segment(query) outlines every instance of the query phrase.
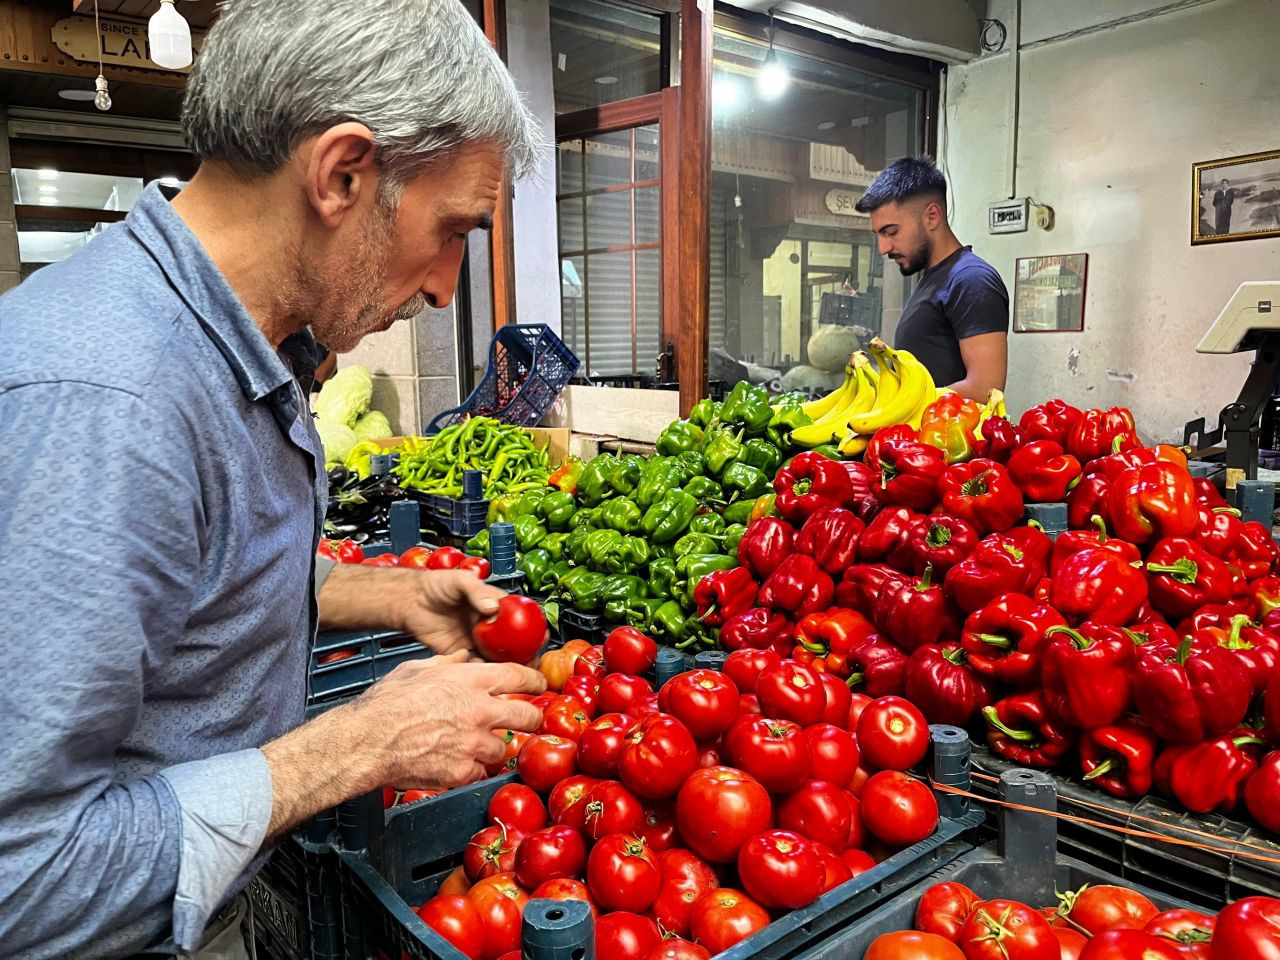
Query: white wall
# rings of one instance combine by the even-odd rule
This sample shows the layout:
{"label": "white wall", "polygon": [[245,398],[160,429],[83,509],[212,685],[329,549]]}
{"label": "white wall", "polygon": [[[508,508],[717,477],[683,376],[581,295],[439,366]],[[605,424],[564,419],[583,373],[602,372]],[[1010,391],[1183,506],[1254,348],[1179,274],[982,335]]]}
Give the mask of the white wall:
{"label": "white wall", "polygon": [[[1081,406],[1130,405],[1147,435],[1181,440],[1183,422],[1202,415],[1213,425],[1222,406],[1233,400],[1246,374],[1249,358],[1198,356],[1193,347],[1242,280],[1280,279],[1280,238],[1190,247],[1192,163],[1280,147],[1280,3],[1275,0],[1217,0],[1022,51],[1017,192],[1056,209],[1056,229],[1000,236],[986,234],[986,204],[1009,196],[1010,56],[1007,52],[948,70],[945,156],[953,192],[953,222],[958,236],[999,269],[1012,294],[1016,257],[1083,252],[1090,254],[1084,333],[1013,334],[1010,341],[1009,403],[1017,410],[1054,395]],[[1100,7],[1120,16],[1169,5],[1131,0],[1094,4],[1024,0],[1022,38],[1052,38],[1074,28],[1097,26]],[[988,15],[1006,18],[1010,2],[991,3]],[[1071,351],[1079,350],[1078,363],[1069,366]]]}

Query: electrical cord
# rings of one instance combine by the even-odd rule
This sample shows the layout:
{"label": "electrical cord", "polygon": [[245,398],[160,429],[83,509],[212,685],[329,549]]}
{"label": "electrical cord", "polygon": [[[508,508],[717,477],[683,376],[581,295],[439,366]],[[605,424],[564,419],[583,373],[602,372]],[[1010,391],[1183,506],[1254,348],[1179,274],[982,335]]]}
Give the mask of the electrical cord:
{"label": "electrical cord", "polygon": [[979,21],[981,29],[979,36],[979,43],[982,50],[987,53],[993,53],[998,52],[1004,48],[1007,38],[1007,29],[1001,21],[993,19],[983,19]]}

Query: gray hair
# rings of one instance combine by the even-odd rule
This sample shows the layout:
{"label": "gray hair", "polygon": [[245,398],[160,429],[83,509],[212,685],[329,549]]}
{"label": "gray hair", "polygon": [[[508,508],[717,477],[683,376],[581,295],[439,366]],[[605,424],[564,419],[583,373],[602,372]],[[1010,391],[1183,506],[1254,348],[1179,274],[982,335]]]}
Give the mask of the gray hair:
{"label": "gray hair", "polygon": [[302,140],[342,122],[359,121],[373,132],[379,165],[389,180],[401,184],[466,143],[491,142],[503,150],[508,166],[519,174],[531,168],[545,141],[537,121],[525,105],[504,65],[460,0],[225,0],[187,84],[182,119],[189,145],[198,158],[225,162],[244,177],[271,173],[282,167]]}

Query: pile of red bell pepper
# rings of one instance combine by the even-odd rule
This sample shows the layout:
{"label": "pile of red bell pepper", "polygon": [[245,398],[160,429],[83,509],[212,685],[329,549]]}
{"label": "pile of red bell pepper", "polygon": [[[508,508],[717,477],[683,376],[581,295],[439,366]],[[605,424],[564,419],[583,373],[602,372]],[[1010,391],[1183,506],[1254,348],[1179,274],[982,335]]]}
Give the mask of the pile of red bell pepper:
{"label": "pile of red bell pepper", "polygon": [[[816,452],[801,454],[777,475],[775,513],[752,521],[738,548],[742,567],[697,591],[705,623],[716,626],[724,649],[769,648],[843,679],[856,694],[906,696],[930,719],[980,730],[995,754],[1039,768],[1075,765],[1086,780],[1120,797],[1136,797],[1157,789],[1195,812],[1248,810],[1265,826],[1280,833],[1280,748],[1280,706],[1280,552],[1266,525],[1243,522],[1211,484],[1191,478],[1183,452],[1169,446],[1143,446],[1127,409],[1080,411],[1057,399],[1032,408],[1015,424],[998,416],[982,420],[976,403],[947,395],[925,414],[920,430],[902,424],[876,433],[861,464],[831,462]],[[1054,539],[1024,520],[1026,503],[1066,501],[1070,530]]]}

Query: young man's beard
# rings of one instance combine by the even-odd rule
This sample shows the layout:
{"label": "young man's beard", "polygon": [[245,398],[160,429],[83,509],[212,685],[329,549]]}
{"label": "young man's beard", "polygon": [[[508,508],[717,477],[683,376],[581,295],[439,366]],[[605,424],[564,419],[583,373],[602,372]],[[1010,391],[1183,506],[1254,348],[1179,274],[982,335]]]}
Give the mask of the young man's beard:
{"label": "young man's beard", "polygon": [[910,276],[920,271],[928,266],[932,257],[932,239],[927,236],[922,239],[920,244],[912,254],[899,264],[900,273],[904,276]]}

